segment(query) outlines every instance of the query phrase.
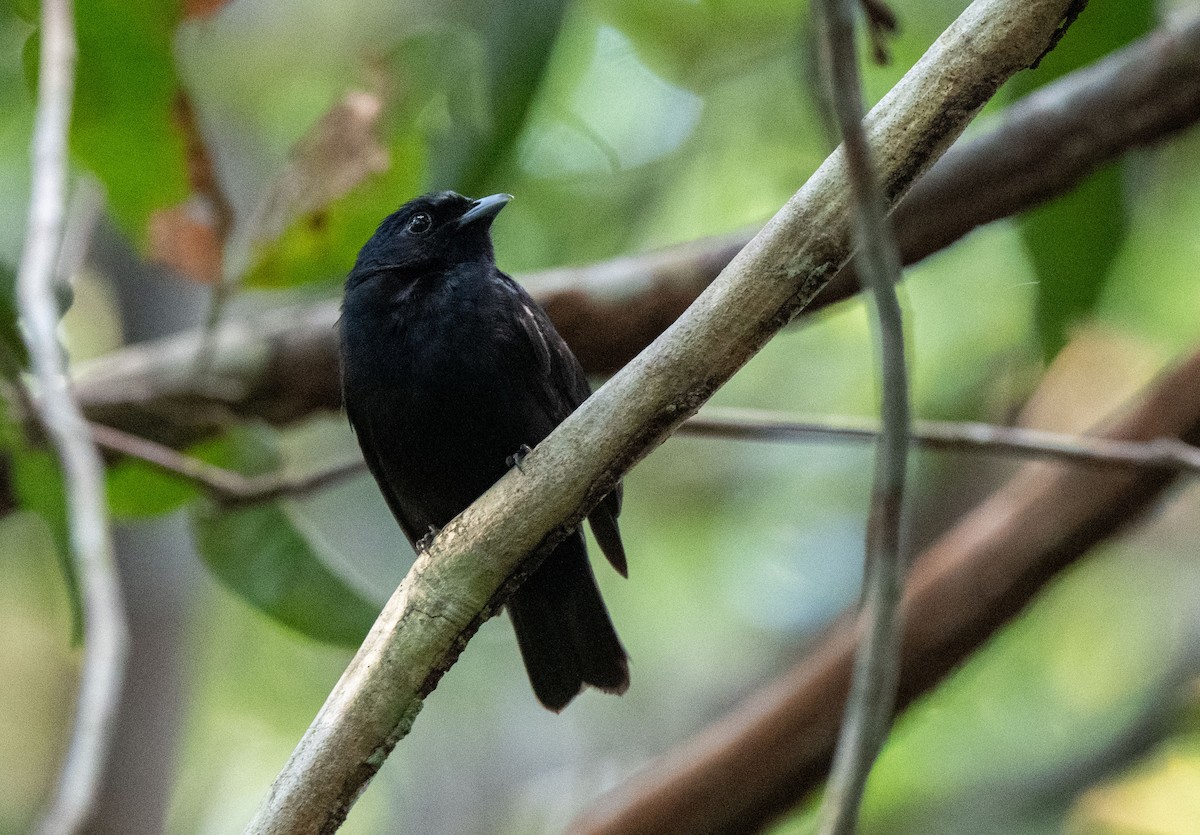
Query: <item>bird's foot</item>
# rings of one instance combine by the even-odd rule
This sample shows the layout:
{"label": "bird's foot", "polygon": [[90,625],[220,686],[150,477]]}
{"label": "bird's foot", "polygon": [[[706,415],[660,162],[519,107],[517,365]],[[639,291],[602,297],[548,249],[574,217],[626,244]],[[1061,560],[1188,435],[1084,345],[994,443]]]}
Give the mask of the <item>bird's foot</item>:
{"label": "bird's foot", "polygon": [[522,444],[516,453],[511,455],[506,458],[506,463],[509,468],[516,467],[523,475],[524,471],[522,465],[524,460],[532,451],[531,447],[526,444]]}
{"label": "bird's foot", "polygon": [[430,524],[426,534],[416,543],[415,548],[418,554],[423,554],[428,551],[434,539],[439,532],[439,529]]}

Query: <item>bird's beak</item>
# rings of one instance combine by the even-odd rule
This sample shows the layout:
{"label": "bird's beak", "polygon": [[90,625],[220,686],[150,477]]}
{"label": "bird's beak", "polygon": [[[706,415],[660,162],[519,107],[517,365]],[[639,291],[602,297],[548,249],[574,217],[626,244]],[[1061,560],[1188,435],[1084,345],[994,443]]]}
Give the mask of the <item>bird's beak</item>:
{"label": "bird's beak", "polygon": [[485,197],[474,201],[469,209],[458,221],[457,226],[461,229],[478,222],[483,222],[485,226],[489,225],[504,206],[513,198],[511,194],[501,193]]}

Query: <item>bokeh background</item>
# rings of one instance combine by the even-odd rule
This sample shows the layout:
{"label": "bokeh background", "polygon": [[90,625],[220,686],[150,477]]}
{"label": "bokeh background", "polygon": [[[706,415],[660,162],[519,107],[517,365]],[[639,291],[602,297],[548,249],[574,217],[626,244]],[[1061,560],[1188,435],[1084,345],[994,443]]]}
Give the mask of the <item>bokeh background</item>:
{"label": "bokeh background", "polygon": [[[594,261],[762,223],[799,187],[832,146],[816,85],[809,9],[797,0],[609,0],[485,2],[87,0],[78,4],[81,53],[73,137],[75,213],[94,222],[90,253],[78,269],[62,335],[75,363],[204,321],[215,277],[238,280],[224,316],[333,295],[374,223],[410,196],[431,188],[517,195],[494,227],[499,262],[511,273]],[[533,700],[506,617],[486,623],[349,817],[346,833],[535,833],[556,831],[600,792],[695,733],[787,667],[858,593],[872,459],[868,447],[829,442],[770,445],[677,437],[629,473],[622,523],[631,563],[628,582],[597,565],[603,592],[632,659],[633,688],[620,700],[588,691],[558,717]],[[1200,490],[1185,480],[1140,524],[1070,568],[943,685],[902,716],[870,782],[863,833],[1196,833],[1200,824]],[[238,559],[237,524],[215,519],[191,489],[124,464],[109,474],[121,566],[136,634],[129,693],[97,831],[197,833],[239,832],[351,656],[348,640],[401,579],[413,557],[368,477],[269,508],[271,529],[328,569],[332,597],[363,607],[311,629],[341,643],[306,637],[247,602],[247,588],[216,567]],[[1034,425],[1075,431],[1094,424],[1200,339],[1200,132],[1193,130],[1099,172],[1075,193],[1017,219],[993,224],[908,271],[904,287],[918,416],[1009,423],[1022,413]],[[51,495],[0,518],[0,832],[23,832],[48,793],[68,737],[79,654],[71,645],[71,607],[57,553]],[[820,414],[871,416],[877,392],[865,306],[852,300],[783,333],[714,397],[716,403]],[[0,9],[0,277],[10,283],[25,229],[36,3],[16,0]],[[271,213],[298,178],[295,148],[349,92],[381,111],[371,130],[385,154],[341,191],[320,182],[280,220]],[[984,130],[1009,101],[1150,31],[1166,14],[1200,13],[1195,0],[1166,3],[1092,3],[1051,58],[1007,86],[971,130]],[[916,551],[1014,468],[1010,459],[923,452],[915,456],[910,543]],[[354,440],[339,413],[281,429],[246,427],[237,455],[213,441],[203,453],[229,463],[260,447],[299,472],[354,455]],[[876,100],[966,6],[958,0],[895,0],[902,24],[889,67],[865,67],[868,96]],[[178,90],[211,157],[224,207],[190,197]],[[162,241],[227,224],[223,266],[167,258]],[[798,809],[776,831],[810,832],[810,809]],[[292,607],[321,609],[321,587]]]}

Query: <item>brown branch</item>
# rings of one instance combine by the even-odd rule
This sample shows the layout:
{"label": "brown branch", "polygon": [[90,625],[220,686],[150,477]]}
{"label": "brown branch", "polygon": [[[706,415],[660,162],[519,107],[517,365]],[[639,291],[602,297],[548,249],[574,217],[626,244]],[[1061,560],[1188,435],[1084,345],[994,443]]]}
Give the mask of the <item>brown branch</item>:
{"label": "brown branch", "polygon": [[[1039,462],[1027,465],[922,554],[915,563],[904,597],[905,636],[899,702],[907,705],[938,682],[1026,604],[1059,571],[1137,517],[1175,481],[1171,471],[1150,469],[1121,470],[1077,464]],[[827,771],[846,693],[857,638],[854,625],[844,620],[833,626],[801,663],[692,740],[653,763],[627,783],[602,798],[570,827],[573,833],[623,835],[641,833],[727,833],[755,831],[819,785]],[[1124,415],[1101,432],[1102,438],[1119,443],[1169,438],[1192,445],[1200,441],[1200,351],[1153,384]]]}
{"label": "brown branch", "polygon": [[235,225],[235,211],[218,178],[213,156],[204,137],[194,105],[186,91],[178,89],[173,104],[173,123],[182,140],[191,195],[184,203],[158,209],[148,219],[147,240],[148,258],[194,280],[215,286],[222,274],[225,244]]}
{"label": "brown branch", "polygon": [[325,488],[365,471],[366,463],[359,457],[303,475],[274,472],[256,476],[247,476],[181,453],[165,445],[100,424],[90,424],[91,434],[97,445],[111,452],[141,460],[199,487],[222,504],[236,506],[270,501],[278,498],[299,496]]}
{"label": "brown branch", "polygon": [[208,203],[213,217],[214,230],[219,241],[224,242],[233,228],[235,219],[235,209],[220,184],[213,156],[203,135],[195,108],[189,95],[182,89],[178,89],[173,106],[175,123],[184,141],[188,181],[194,193]]}
{"label": "brown branch", "polygon": [[[915,186],[893,215],[904,263],[911,264],[959,239],[977,226],[1020,212],[1071,189],[1087,174],[1133,148],[1160,141],[1200,119],[1200,19],[1159,31],[1090,67],[1060,79],[1008,108],[992,131],[951,149]],[[200,438],[249,415],[282,424],[316,411],[338,408],[336,323],[337,301],[270,312],[246,321],[223,324],[214,337],[213,383],[198,392],[192,371],[199,341],[195,332],[124,350],[91,365],[79,379],[79,393],[92,420],[175,445]],[[670,249],[584,267],[553,270],[524,277],[588,370],[599,375],[616,370],[671,323],[750,238],[743,233],[684,244]],[[844,269],[811,304],[809,312],[852,296],[859,290],[851,269]]]}

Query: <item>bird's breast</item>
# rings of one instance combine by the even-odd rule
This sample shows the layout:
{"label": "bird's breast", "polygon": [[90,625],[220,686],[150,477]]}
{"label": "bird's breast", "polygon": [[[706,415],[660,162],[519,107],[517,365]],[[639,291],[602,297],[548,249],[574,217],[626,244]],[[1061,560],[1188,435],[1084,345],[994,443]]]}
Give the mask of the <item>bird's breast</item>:
{"label": "bird's breast", "polygon": [[511,400],[520,398],[520,355],[493,311],[460,297],[451,305],[413,300],[406,306],[394,305],[389,316],[369,331],[356,333],[345,347],[347,397],[360,396],[379,404],[371,410],[388,421],[394,431],[415,436],[462,434],[469,430],[486,435],[494,428],[499,435],[511,435],[515,428],[503,426],[515,414]]}

